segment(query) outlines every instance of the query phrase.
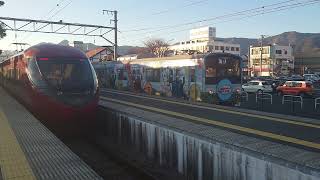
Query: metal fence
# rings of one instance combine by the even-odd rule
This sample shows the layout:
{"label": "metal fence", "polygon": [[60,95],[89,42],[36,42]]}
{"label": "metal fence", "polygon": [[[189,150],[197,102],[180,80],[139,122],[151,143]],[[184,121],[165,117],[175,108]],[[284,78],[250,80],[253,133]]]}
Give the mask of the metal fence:
{"label": "metal fence", "polygon": [[300,103],[301,110],[303,107],[303,98],[301,96],[287,95],[283,95],[282,100],[282,104],[285,104],[286,102],[295,103]]}
{"label": "metal fence", "polygon": [[269,93],[265,93],[261,92],[263,93],[256,93],[256,102],[257,104],[258,100],[269,100],[272,105],[273,103],[273,95]]}

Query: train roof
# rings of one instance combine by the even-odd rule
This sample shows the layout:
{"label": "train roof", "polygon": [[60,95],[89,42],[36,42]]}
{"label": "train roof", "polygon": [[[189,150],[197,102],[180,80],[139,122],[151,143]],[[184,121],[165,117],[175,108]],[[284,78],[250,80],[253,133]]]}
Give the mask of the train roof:
{"label": "train roof", "polygon": [[83,52],[79,49],[72,47],[68,46],[64,46],[50,43],[42,43],[37,45],[36,45],[29,48],[24,51],[24,53],[25,55],[41,57],[62,57],[69,58],[67,57],[86,59],[87,57],[84,52]]}
{"label": "train roof", "polygon": [[173,60],[191,59],[201,59],[205,57],[216,56],[228,56],[238,58],[240,59],[241,58],[240,56],[228,53],[207,53],[209,54],[204,54],[186,55],[180,55],[165,57],[144,58],[142,59],[124,60],[121,61],[124,62],[134,62],[151,61],[156,61]]}

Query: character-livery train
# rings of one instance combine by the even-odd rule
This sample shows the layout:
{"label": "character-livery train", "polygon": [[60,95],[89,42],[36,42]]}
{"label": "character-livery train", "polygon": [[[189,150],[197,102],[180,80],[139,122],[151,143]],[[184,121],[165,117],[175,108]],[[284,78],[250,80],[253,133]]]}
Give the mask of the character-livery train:
{"label": "character-livery train", "polygon": [[214,103],[225,104],[236,104],[239,99],[239,95],[241,90],[241,68],[242,58],[236,55],[225,53],[211,53],[206,55],[183,55],[170,57],[127,60],[112,62],[94,63],[93,65],[97,73],[99,81],[103,87],[133,91],[143,91],[149,94],[159,94],[165,96],[169,96],[189,98],[194,100],[201,101],[207,98],[215,99]]}
{"label": "character-livery train", "polygon": [[75,48],[51,44],[39,44],[28,49],[0,63],[0,84],[25,105],[42,120],[54,125],[64,126],[70,125],[75,127],[78,125],[84,125],[94,118],[96,112],[98,100],[98,84],[96,75],[94,70],[86,55],[79,50]]}

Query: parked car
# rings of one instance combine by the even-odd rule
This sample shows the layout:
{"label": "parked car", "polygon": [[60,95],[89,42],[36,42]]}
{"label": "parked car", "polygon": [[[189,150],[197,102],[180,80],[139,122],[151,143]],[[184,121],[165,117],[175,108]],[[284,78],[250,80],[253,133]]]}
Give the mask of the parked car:
{"label": "parked car", "polygon": [[293,75],[290,77],[291,78],[287,80],[298,81],[304,81],[305,79],[303,76],[299,75]]}
{"label": "parked car", "polygon": [[283,85],[278,87],[277,90],[278,95],[292,95],[305,97],[306,96],[313,96],[314,94],[314,88],[312,82],[306,81],[286,81]]}
{"label": "parked car", "polygon": [[320,80],[320,79],[319,75],[315,74],[305,74],[302,76],[306,79],[305,80],[313,82],[319,82]]}
{"label": "parked car", "polygon": [[242,90],[246,92],[250,92],[257,93],[267,92],[269,93],[273,92],[273,90],[271,84],[265,81],[254,80],[242,85]]}

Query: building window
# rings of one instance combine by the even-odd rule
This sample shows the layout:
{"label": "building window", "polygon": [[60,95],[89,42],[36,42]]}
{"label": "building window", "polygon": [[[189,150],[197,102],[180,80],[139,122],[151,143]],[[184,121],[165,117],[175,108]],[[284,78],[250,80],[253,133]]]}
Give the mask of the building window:
{"label": "building window", "polygon": [[236,51],[240,51],[240,48],[238,47],[236,47]]}
{"label": "building window", "polygon": [[220,50],[224,50],[224,46],[220,46]]}
{"label": "building window", "polygon": [[185,42],[180,43],[183,44],[185,44]]}
{"label": "building window", "polygon": [[230,49],[230,47],[227,46],[226,49],[228,52]]}
{"label": "building window", "polygon": [[285,50],[284,54],[287,55],[289,53]]}
{"label": "building window", "polygon": [[282,50],[276,50],[276,54],[282,54]]}
{"label": "building window", "polygon": [[215,50],[219,50],[219,46],[215,46]]}
{"label": "building window", "polygon": [[262,54],[269,54],[269,48],[263,48],[262,50]]}
{"label": "building window", "polygon": [[235,51],[235,48],[233,47],[231,47],[231,51]]}

